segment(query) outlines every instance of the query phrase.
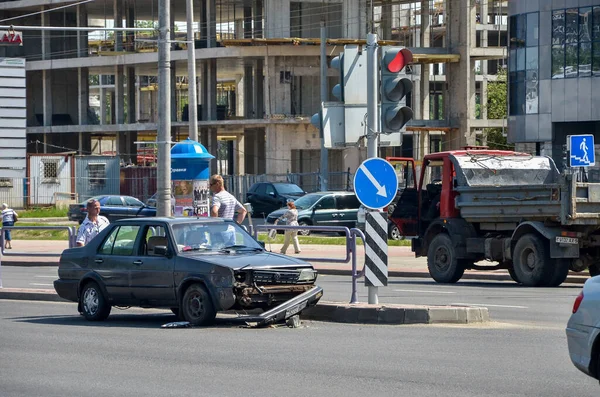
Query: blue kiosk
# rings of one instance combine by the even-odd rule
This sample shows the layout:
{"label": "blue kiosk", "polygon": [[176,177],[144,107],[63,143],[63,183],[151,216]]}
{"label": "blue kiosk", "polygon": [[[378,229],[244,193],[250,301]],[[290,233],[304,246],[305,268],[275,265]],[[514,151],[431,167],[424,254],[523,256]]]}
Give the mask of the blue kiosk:
{"label": "blue kiosk", "polygon": [[171,168],[172,194],[175,200],[174,209],[174,216],[209,216],[209,194],[210,160],[216,158],[209,153],[203,145],[196,141],[187,138],[187,139],[174,145],[171,149]]}

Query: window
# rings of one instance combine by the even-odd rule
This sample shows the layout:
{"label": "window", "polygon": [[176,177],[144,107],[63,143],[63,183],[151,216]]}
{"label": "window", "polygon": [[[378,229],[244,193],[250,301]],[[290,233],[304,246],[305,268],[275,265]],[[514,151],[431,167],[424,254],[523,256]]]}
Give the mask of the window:
{"label": "window", "polygon": [[127,206],[135,207],[139,207],[143,206],[143,203],[140,201],[132,197],[124,197],[125,202]]}
{"label": "window", "polygon": [[89,179],[90,185],[103,186],[106,182],[106,163],[88,163],[88,169]]}
{"label": "window", "polygon": [[539,53],[539,13],[530,13],[511,17],[510,25],[511,31],[509,59],[509,92],[510,96],[509,109],[510,115],[515,115],[532,114],[538,113],[538,100],[539,96],[538,89]]}
{"label": "window", "polygon": [[160,225],[152,225],[145,228],[145,237],[143,240],[143,247],[140,248],[145,248],[142,253],[142,255],[148,255],[152,256],[155,255],[154,251],[154,247],[159,246],[168,246],[168,240],[166,230],[164,226]]}
{"label": "window", "polygon": [[351,194],[353,195],[343,195],[337,196],[336,200],[337,204],[337,209],[339,210],[352,209],[357,209],[360,207],[360,203],[356,195]]}
{"label": "window", "polygon": [[274,185],[268,184],[265,187],[266,194],[269,195],[275,195],[275,190],[273,186]]}
{"label": "window", "polygon": [[136,238],[140,227],[138,226],[121,226],[113,230],[100,249],[100,254],[107,255],[118,255],[129,256],[133,254],[133,250]]}
{"label": "window", "polygon": [[257,195],[266,195],[266,184],[259,184],[255,191]]}
{"label": "window", "polygon": [[318,209],[324,210],[335,209],[335,201],[333,196],[328,196],[323,198],[319,201],[317,205]]}
{"label": "window", "polygon": [[59,160],[42,160],[42,183],[59,183],[58,176]]}
{"label": "window", "polygon": [[111,196],[113,197],[109,197],[106,201],[106,204],[104,205],[113,206],[123,206],[123,201],[122,203],[121,197],[117,196]]}

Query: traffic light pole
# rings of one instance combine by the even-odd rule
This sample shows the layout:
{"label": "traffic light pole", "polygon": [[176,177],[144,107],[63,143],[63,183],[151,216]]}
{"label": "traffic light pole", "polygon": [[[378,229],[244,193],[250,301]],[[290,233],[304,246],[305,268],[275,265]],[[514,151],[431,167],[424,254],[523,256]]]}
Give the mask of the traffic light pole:
{"label": "traffic light pole", "polygon": [[[326,102],[328,98],[327,71],[326,40],[326,32],[325,21],[321,21],[320,26],[320,57],[321,87],[320,94],[322,103]],[[321,107],[321,117],[320,130],[321,140],[320,161],[321,165],[320,170],[321,178],[320,187],[321,191],[328,191],[328,150],[325,146],[325,140],[323,116],[323,110]]]}
{"label": "traffic light pole", "polygon": [[170,94],[171,90],[170,71],[170,0],[159,0],[159,11],[158,9],[159,23],[158,60],[158,83],[159,87],[158,96],[159,103],[158,112],[158,120],[157,143],[158,148],[157,169],[157,216],[171,216],[171,156],[170,152],[171,116],[171,101]]}
{"label": "traffic light pole", "polygon": [[[377,34],[371,33],[367,35],[367,158],[378,157],[377,149],[378,143],[377,127],[378,121],[378,92],[377,87],[379,82],[378,65],[378,47]],[[378,287],[372,286],[368,286],[368,304],[378,304]]]}

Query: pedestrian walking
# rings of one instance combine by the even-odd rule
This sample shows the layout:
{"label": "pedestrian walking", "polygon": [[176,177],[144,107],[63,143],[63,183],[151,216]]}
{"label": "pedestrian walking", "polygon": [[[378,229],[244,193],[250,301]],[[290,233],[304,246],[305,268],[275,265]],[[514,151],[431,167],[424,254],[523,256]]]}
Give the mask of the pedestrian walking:
{"label": "pedestrian walking", "polygon": [[[246,209],[235,197],[225,190],[222,176],[215,174],[209,178],[209,187],[213,195],[210,213],[212,217],[218,217],[228,219],[234,219],[235,213],[237,209],[237,219],[235,219],[238,224],[242,223],[247,213]],[[224,246],[228,246],[235,245],[235,229],[231,224],[226,231],[221,233],[221,237],[223,241]]]}
{"label": "pedestrian walking", "polygon": [[87,200],[87,215],[79,228],[76,241],[77,246],[80,247],[86,245],[104,229],[105,229],[110,223],[106,217],[99,215],[101,206],[98,200],[94,199]]}
{"label": "pedestrian walking", "polygon": [[[287,225],[292,226],[298,226],[298,212],[295,205],[293,201],[289,200],[287,203],[288,210],[280,217],[279,217],[277,221],[281,221],[285,219]],[[285,234],[284,243],[280,252],[285,255],[289,245],[291,241],[294,247],[295,253],[298,254],[301,252],[297,235],[298,234],[298,230],[285,230]]]}
{"label": "pedestrian walking", "polygon": [[[1,207],[2,211],[1,213],[2,217],[2,226],[4,227],[13,226],[18,220],[18,216],[17,212],[10,208],[8,206],[6,203],[3,203]],[[11,240],[12,240],[11,235],[11,230],[7,228],[4,232],[4,249],[12,249]]]}

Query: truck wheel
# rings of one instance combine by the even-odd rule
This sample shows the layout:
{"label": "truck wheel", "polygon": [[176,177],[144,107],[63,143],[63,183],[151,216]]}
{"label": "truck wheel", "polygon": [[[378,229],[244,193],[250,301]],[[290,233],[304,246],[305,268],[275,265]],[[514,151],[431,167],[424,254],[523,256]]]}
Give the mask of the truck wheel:
{"label": "truck wheel", "polygon": [[518,280],[524,285],[533,287],[548,286],[554,274],[553,268],[554,262],[550,259],[547,244],[542,238],[535,234],[526,234],[519,239],[515,245],[513,257],[514,270]]}
{"label": "truck wheel", "polygon": [[549,282],[547,286],[550,287],[557,287],[561,285],[566,279],[568,275],[569,269],[570,260],[566,259],[554,259],[550,261],[554,263],[553,275]]}
{"label": "truck wheel", "polygon": [[431,276],[436,282],[443,283],[455,283],[461,278],[464,273],[464,267],[459,262],[456,257],[455,251],[450,238],[447,234],[439,234],[433,239],[429,245],[427,257],[428,270]]}
{"label": "truck wheel", "polygon": [[515,272],[514,267],[512,267],[512,266],[508,268],[508,272],[512,280],[519,284],[521,284],[521,283],[518,278]]}
{"label": "truck wheel", "polygon": [[598,275],[600,275],[600,263],[595,263],[591,265],[590,265],[588,269],[589,271],[590,277],[594,277]]}

